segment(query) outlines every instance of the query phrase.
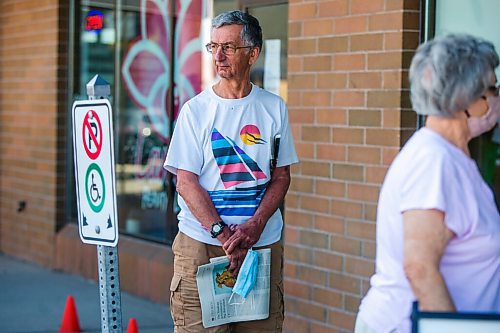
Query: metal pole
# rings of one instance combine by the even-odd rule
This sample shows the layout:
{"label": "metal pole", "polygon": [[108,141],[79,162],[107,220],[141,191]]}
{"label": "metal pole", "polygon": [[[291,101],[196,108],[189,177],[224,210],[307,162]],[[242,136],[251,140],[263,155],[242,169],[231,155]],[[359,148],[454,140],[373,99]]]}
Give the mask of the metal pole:
{"label": "metal pole", "polygon": [[99,280],[100,305],[101,311],[101,332],[122,332],[121,298],[120,293],[118,259],[118,253],[117,248],[101,245],[97,245],[98,258]]}
{"label": "metal pole", "polygon": [[[106,333],[110,332],[117,333],[122,333],[123,329],[122,326],[121,297],[119,279],[119,268],[118,251],[116,247],[97,245],[98,264],[99,286],[101,317],[101,331]],[[94,78],[87,83],[87,96],[91,100],[107,98],[110,94],[110,84],[99,75],[95,75]]]}

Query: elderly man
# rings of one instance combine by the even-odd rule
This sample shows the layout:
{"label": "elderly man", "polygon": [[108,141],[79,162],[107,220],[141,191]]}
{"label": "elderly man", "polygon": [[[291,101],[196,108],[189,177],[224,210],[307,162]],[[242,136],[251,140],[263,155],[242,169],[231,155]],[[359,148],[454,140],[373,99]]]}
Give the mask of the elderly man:
{"label": "elderly man", "polygon": [[[202,92],[185,104],[180,112],[164,166],[169,171],[177,175],[177,188],[181,211],[179,215],[179,232],[173,243],[174,261],[174,275],[171,285],[171,309],[176,332],[281,332],[283,320],[283,286],[282,277],[283,249],[280,241],[283,225],[283,219],[279,207],[288,189],[290,182],[290,165],[298,161],[288,123],[288,113],[285,103],[281,98],[250,83],[250,68],[258,59],[262,46],[262,32],[258,20],[251,15],[238,11],[224,12],[212,20],[211,42],[206,45],[207,51],[212,54],[213,65],[220,79],[216,84]],[[269,318],[264,320],[240,322],[207,329],[202,326],[201,309],[196,282],[197,267],[207,263],[211,257],[226,256],[231,260],[229,270],[237,275],[249,248],[271,248],[271,277]],[[271,164],[273,150],[280,153]]]}

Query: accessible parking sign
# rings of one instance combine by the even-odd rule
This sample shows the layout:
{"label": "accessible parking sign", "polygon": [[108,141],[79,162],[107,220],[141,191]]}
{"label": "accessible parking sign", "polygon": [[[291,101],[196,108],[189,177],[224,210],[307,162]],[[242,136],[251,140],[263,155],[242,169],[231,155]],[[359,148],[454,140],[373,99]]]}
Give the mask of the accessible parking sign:
{"label": "accessible parking sign", "polygon": [[108,99],[75,101],[72,110],[72,118],[76,189],[78,208],[79,234],[83,243],[110,246],[116,246],[118,239],[118,227],[116,203],[115,171],[113,141],[112,110]]}

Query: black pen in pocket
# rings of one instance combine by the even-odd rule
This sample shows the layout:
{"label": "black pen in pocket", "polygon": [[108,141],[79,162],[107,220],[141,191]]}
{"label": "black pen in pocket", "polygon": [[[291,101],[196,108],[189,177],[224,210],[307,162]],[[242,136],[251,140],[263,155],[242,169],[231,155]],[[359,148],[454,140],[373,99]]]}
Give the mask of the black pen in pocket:
{"label": "black pen in pocket", "polygon": [[273,143],[271,151],[271,176],[273,172],[277,165],[278,158],[279,152],[281,135],[280,134],[276,134],[273,138]]}

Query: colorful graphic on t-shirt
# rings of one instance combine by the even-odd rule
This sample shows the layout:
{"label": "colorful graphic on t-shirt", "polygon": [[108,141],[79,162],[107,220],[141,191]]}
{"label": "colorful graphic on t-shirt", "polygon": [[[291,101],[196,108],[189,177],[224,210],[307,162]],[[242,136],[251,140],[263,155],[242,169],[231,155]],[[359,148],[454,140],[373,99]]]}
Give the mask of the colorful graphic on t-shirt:
{"label": "colorful graphic on t-shirt", "polygon": [[257,126],[253,125],[246,125],[241,129],[240,133],[240,137],[243,142],[247,145],[261,144],[265,144],[267,142],[261,138],[261,134]]}
{"label": "colorful graphic on t-shirt", "polygon": [[229,190],[207,191],[218,213],[221,217],[228,216],[232,216],[249,217],[253,216],[263,197],[266,191],[267,181],[266,183],[249,188],[237,188],[233,190]]}
{"label": "colorful graphic on t-shirt", "polygon": [[235,142],[229,138],[226,138],[214,128],[211,137],[213,153],[220,171],[221,178],[225,188],[227,188],[246,182],[254,182],[260,179],[266,179],[267,177],[263,171],[259,167],[257,163],[246,154],[244,150],[237,146]]}
{"label": "colorful graphic on t-shirt", "polygon": [[[267,179],[267,177],[254,160],[230,138],[225,137],[214,128],[211,136],[212,148],[214,156],[220,171],[221,179],[226,190],[208,191],[208,192],[215,207],[220,216],[252,216],[259,205],[266,189],[267,183],[257,184],[258,179]],[[240,184],[244,187],[227,190],[229,188]],[[250,186],[244,186],[246,182]]]}

